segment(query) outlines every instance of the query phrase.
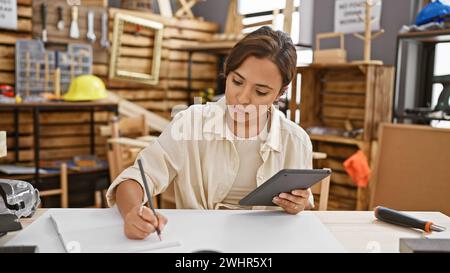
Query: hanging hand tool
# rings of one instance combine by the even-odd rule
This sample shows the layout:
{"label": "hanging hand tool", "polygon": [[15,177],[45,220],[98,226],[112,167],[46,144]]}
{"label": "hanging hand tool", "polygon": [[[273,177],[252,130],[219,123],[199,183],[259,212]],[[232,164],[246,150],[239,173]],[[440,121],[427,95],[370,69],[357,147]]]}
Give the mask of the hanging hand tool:
{"label": "hanging hand tool", "polygon": [[57,29],[61,31],[64,29],[65,25],[64,19],[63,16],[64,11],[62,6],[59,6],[57,7],[58,15]]}
{"label": "hanging hand tool", "polygon": [[70,29],[70,38],[77,39],[78,39],[80,35],[79,31],[78,22],[77,23],[78,17],[78,7],[74,6],[72,8],[72,19]]}
{"label": "hanging hand tool", "polygon": [[40,7],[41,16],[42,32],[42,40],[44,43],[47,42],[47,31],[46,27],[47,13],[47,8],[48,10],[47,4],[43,3],[42,3]]}
{"label": "hanging hand tool", "polygon": [[48,88],[48,83],[50,79],[49,78],[49,61],[48,54],[46,51],[44,54],[44,92],[47,92]]}
{"label": "hanging hand tool", "polygon": [[96,39],[96,36],[94,30],[94,12],[92,11],[88,11],[88,27],[87,38],[90,43],[94,43]]}
{"label": "hanging hand tool", "polygon": [[82,75],[83,73],[83,54],[84,56],[83,52],[79,52],[78,59],[77,67],[78,73],[78,75]]}
{"label": "hanging hand tool", "polygon": [[107,48],[111,45],[109,44],[108,31],[108,16],[106,12],[103,12],[102,15],[102,31],[101,29],[102,34],[100,43],[103,48]]}
{"label": "hanging hand tool", "polygon": [[55,54],[55,61],[54,80],[54,94],[56,99],[60,99],[61,97],[60,81],[61,73],[59,62],[59,51],[56,51]]}
{"label": "hanging hand tool", "polygon": [[380,220],[391,224],[398,225],[406,227],[414,228],[423,230],[428,233],[432,231],[441,232],[446,230],[446,228],[435,224],[429,221],[423,221],[405,214],[399,212],[391,209],[379,206],[374,209],[375,217]]}
{"label": "hanging hand tool", "polygon": [[69,53],[70,55],[70,76],[71,82],[75,77],[75,66],[74,53],[72,49],[71,49]]}
{"label": "hanging hand tool", "polygon": [[39,61],[36,61],[35,66],[35,77],[36,81],[39,81],[40,79],[40,69],[41,63],[40,65]]}
{"label": "hanging hand tool", "polygon": [[26,81],[25,84],[25,96],[28,97],[30,96],[30,74],[31,66],[30,62],[31,62],[30,52],[28,51],[27,50],[25,57],[26,66],[25,71],[26,71],[25,74]]}

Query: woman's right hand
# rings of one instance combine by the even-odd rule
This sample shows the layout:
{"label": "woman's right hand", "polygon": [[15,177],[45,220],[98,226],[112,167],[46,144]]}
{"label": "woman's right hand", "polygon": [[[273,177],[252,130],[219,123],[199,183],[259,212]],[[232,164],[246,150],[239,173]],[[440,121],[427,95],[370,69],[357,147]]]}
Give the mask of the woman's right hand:
{"label": "woman's right hand", "polygon": [[167,218],[161,214],[156,213],[157,217],[156,218],[151,209],[147,207],[143,207],[142,204],[134,207],[128,212],[124,218],[124,233],[129,239],[140,240],[147,238],[151,233],[156,232],[157,226],[161,232],[162,231],[167,222]]}

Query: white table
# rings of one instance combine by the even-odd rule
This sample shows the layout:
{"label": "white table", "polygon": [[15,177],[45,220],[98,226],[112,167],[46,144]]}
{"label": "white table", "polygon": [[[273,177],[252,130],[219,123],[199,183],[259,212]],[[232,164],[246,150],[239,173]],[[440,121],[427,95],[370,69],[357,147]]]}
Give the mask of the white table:
{"label": "white table", "polygon": [[[373,212],[365,211],[319,211],[314,213],[320,218],[322,222],[330,231],[345,247],[350,252],[362,253],[369,252],[385,252],[392,253],[399,252],[399,238],[422,238],[425,234],[417,230],[397,226],[378,221],[374,217]],[[424,220],[428,220],[440,225],[445,226],[450,232],[450,217],[438,212],[404,212]]]}
{"label": "white table", "polygon": [[[373,212],[365,211],[314,211],[313,214],[318,217],[325,226],[345,248],[349,252],[355,252],[359,253],[370,252],[399,252],[399,238],[421,238],[423,233],[416,230],[400,227],[377,221],[373,216]],[[429,220],[446,227],[450,232],[450,217],[438,212],[405,212],[425,220]],[[23,219],[22,221],[24,228],[43,214],[46,210],[40,209],[32,219]],[[4,244],[18,233],[12,232],[0,239],[0,245]]]}

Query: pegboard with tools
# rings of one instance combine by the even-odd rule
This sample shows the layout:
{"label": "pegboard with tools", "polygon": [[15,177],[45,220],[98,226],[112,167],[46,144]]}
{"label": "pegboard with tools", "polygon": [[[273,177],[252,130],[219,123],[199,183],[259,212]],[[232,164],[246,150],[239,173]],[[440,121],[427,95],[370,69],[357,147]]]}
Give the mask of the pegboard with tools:
{"label": "pegboard with tools", "polygon": [[66,50],[62,51],[46,50],[41,40],[18,40],[16,44],[16,94],[25,99],[30,98],[42,97],[44,93],[50,93],[55,94],[55,98],[59,98],[63,94],[68,91],[71,80],[80,75],[92,74],[92,46],[84,44],[69,44]]}
{"label": "pegboard with tools", "polygon": [[37,16],[33,16],[33,38],[40,39],[45,43],[84,43],[91,44],[94,50],[107,48],[109,47],[108,26],[108,16],[107,9],[103,7],[88,5],[83,5],[83,0],[80,5],[69,6],[66,1],[33,0],[33,13]]}

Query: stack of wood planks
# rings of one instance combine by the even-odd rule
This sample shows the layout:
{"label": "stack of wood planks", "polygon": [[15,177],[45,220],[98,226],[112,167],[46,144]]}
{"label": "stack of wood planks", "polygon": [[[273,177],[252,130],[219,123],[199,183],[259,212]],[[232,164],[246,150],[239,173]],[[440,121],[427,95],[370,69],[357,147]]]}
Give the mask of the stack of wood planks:
{"label": "stack of wood planks", "polygon": [[[299,68],[298,72],[301,76],[301,82],[299,92],[292,92],[290,107],[291,120],[295,118],[296,112],[300,111],[300,125],[305,129],[318,126],[341,129],[363,129],[363,134],[356,138],[351,138],[338,135],[310,135],[315,151],[328,154],[327,159],[315,162],[315,168],[331,168],[333,172],[330,187],[329,210],[367,210],[369,196],[368,189],[357,187],[344,169],[343,162],[359,150],[363,150],[369,161],[370,165],[373,161],[378,135],[378,127],[381,122],[391,122],[392,108],[394,68],[386,66],[342,64],[340,65],[314,65]],[[297,102],[299,95],[301,103]],[[297,86],[296,80],[293,86]]]}

